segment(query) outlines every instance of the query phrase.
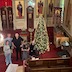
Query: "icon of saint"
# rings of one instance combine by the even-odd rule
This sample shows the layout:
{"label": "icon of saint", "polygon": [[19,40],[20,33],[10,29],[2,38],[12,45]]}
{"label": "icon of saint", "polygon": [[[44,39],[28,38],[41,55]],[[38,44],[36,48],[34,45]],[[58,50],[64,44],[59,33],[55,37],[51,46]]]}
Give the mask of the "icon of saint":
{"label": "icon of saint", "polygon": [[21,2],[19,2],[19,4],[17,6],[18,14],[20,19],[22,16],[22,11],[23,11]]}
{"label": "icon of saint", "polygon": [[38,2],[38,13],[41,14],[42,14],[43,10],[43,2],[40,0],[40,2]]}
{"label": "icon of saint", "polygon": [[49,13],[50,15],[53,11],[53,5],[52,0],[51,0],[49,4]]}

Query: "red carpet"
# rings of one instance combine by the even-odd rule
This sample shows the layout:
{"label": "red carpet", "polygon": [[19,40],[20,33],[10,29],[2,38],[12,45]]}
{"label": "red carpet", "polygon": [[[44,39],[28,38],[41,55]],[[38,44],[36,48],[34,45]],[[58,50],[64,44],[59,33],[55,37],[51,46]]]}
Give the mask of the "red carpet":
{"label": "red carpet", "polygon": [[[52,44],[51,46],[50,44],[50,52],[45,52],[44,54],[40,55],[40,58],[52,58],[59,57],[57,55],[57,51],[59,51],[59,49],[55,47],[56,46]],[[4,55],[0,55],[0,72],[5,72],[6,68]],[[15,51],[12,56],[12,60],[13,64],[17,64],[22,65],[22,61],[20,60],[16,61],[15,55]]]}
{"label": "red carpet", "polygon": [[48,53],[48,51],[43,54],[40,55],[40,58],[57,58],[58,57],[57,53],[59,50],[60,49],[56,49],[55,45],[51,44],[53,45],[50,45],[50,51]]}
{"label": "red carpet", "polygon": [[[4,55],[0,55],[0,72],[5,72],[6,70],[5,59]],[[22,61],[20,60],[16,61],[16,57],[15,59],[16,55],[15,57],[15,51],[12,56],[12,63],[15,64],[22,65]]]}

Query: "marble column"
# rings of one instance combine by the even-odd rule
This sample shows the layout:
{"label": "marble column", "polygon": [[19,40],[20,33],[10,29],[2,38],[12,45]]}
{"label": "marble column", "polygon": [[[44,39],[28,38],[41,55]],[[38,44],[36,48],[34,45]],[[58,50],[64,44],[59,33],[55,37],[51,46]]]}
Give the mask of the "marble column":
{"label": "marble column", "polygon": [[68,1],[70,0],[65,0],[64,9],[65,7],[64,14],[64,23],[65,25],[66,17],[67,11]]}
{"label": "marble column", "polygon": [[2,26],[1,15],[0,16],[0,30],[2,30]]}
{"label": "marble column", "polygon": [[71,15],[70,22],[71,30],[70,28],[71,32],[71,37],[72,35],[72,0],[70,0],[71,6]]}
{"label": "marble column", "polygon": [[47,25],[47,16],[48,12],[47,14],[48,10],[48,0],[45,0],[45,8],[44,6],[45,12],[44,11],[45,15],[45,21]]}
{"label": "marble column", "polygon": [[69,25],[70,27],[69,29],[66,25],[67,16],[67,12],[68,4],[69,0],[65,0],[65,5],[64,18],[64,24],[63,22],[62,26],[66,31],[67,33],[71,38],[72,34],[72,0],[70,0],[71,8],[70,12],[71,10],[70,14],[71,12],[71,14],[69,22],[70,21]]}

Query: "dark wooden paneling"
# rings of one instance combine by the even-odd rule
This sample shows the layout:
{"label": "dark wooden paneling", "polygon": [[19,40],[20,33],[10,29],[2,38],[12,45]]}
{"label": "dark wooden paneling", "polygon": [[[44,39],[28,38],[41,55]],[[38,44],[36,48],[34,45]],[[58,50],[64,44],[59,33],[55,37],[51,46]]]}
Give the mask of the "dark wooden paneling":
{"label": "dark wooden paneling", "polygon": [[65,58],[67,59],[59,58],[53,58],[43,59],[35,60],[31,60],[27,63],[29,63],[30,71],[31,72],[72,72],[72,65],[71,67],[70,62],[71,58],[69,57]]}
{"label": "dark wooden paneling", "polygon": [[34,8],[33,8],[30,6],[28,6],[27,9],[27,29],[32,28],[34,28]]}
{"label": "dark wooden paneling", "polygon": [[2,26],[3,30],[8,30],[12,29],[13,31],[13,14],[12,7],[2,7],[1,10],[1,14]]}
{"label": "dark wooden paneling", "polygon": [[47,28],[49,39],[50,42],[54,43],[54,27],[47,27]]}

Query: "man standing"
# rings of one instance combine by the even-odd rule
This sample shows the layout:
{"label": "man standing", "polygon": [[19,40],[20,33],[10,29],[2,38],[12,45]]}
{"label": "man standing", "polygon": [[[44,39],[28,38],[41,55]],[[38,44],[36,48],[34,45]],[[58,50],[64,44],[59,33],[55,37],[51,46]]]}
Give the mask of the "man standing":
{"label": "man standing", "polygon": [[18,33],[15,33],[15,35],[12,41],[12,43],[15,49],[16,53],[16,60],[18,60],[18,52],[20,55],[20,59],[22,59],[21,51],[21,47],[20,47],[22,43],[23,39],[20,37]]}
{"label": "man standing", "polygon": [[18,14],[20,19],[22,16],[22,5],[20,1],[19,4],[17,6]]}

